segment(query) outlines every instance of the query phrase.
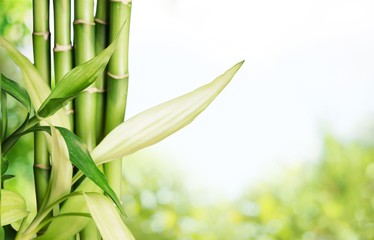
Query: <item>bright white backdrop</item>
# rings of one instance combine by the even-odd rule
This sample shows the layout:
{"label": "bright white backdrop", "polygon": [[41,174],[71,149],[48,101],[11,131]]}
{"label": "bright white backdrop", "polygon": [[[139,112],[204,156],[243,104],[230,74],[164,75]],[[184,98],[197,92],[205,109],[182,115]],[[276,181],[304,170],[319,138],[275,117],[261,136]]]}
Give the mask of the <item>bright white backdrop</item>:
{"label": "bright white backdrop", "polygon": [[232,82],[209,108],[189,126],[168,139],[152,147],[152,151],[166,151],[170,153],[169,159],[186,173],[186,181],[194,188],[209,188],[230,197],[237,195],[243,187],[262,179],[271,178],[274,171],[292,163],[298,163],[318,159],[324,134],[329,131],[343,138],[348,138],[368,129],[374,110],[374,11],[374,1],[311,0],[307,1],[291,0],[280,1],[274,0],[257,1],[251,0],[133,0],[130,52],[130,86],[127,118],[144,109],[191,90],[213,79],[240,60],[245,59],[245,64]]}

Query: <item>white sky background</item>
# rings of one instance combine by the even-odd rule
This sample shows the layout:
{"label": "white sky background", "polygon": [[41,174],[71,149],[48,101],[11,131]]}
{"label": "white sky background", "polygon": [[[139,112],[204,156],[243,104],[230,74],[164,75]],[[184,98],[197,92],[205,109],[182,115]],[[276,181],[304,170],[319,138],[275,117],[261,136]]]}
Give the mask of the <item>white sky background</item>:
{"label": "white sky background", "polygon": [[240,60],[245,59],[245,63],[234,79],[210,107],[190,125],[174,135],[151,148],[152,152],[159,150],[171,153],[169,160],[185,172],[187,183],[193,188],[208,188],[229,197],[237,196],[242,188],[262,179],[272,178],[275,169],[283,169],[287,164],[318,159],[324,133],[331,132],[344,138],[348,138],[369,126],[374,112],[374,10],[374,1],[313,0],[308,1],[292,0],[281,1],[273,0],[258,1],[248,0],[133,0],[130,51],[130,84],[127,117],[131,116],[151,106],[182,94],[210,81]]}

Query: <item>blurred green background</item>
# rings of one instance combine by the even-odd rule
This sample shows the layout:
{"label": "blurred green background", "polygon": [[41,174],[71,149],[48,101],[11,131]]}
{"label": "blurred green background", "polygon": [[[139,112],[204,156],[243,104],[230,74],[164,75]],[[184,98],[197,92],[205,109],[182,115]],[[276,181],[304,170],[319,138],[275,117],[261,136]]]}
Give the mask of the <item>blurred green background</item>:
{"label": "blurred green background", "polygon": [[[249,187],[241,196],[234,200],[210,197],[203,192],[192,192],[187,188],[177,167],[163,160],[162,153],[142,152],[126,159],[124,169],[124,187],[123,204],[128,215],[127,224],[137,239],[176,239],[181,240],[198,239],[257,239],[261,240],[274,239],[301,239],[305,240],[320,239],[369,239],[374,239],[374,144],[369,141],[353,140],[349,142],[343,142],[333,136],[325,135],[323,151],[319,161],[296,166],[291,166],[282,174],[275,177],[269,176],[269,181]],[[9,172],[17,177],[7,181],[5,187],[18,190],[23,196],[33,196],[32,163],[32,135],[23,138],[7,156],[10,163]],[[30,31],[27,22],[30,6],[29,1],[3,1],[0,8],[0,33],[21,47],[26,36],[29,40]],[[24,115],[23,108],[9,98],[9,124],[14,127],[22,122]],[[5,55],[1,53],[1,71],[18,78],[19,74],[14,66],[9,65]],[[28,205],[31,210],[34,203],[29,197]]]}

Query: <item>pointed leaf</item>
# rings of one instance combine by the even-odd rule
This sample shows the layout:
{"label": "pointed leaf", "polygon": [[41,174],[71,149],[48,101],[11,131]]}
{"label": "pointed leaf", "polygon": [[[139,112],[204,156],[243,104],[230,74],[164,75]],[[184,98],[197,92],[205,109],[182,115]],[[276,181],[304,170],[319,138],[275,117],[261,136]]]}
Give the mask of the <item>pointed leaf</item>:
{"label": "pointed leaf", "polygon": [[88,151],[86,146],[81,139],[80,139],[74,134],[70,131],[66,129],[62,128],[57,128],[63,136],[65,140],[67,146],[69,150],[70,161],[90,179],[101,188],[104,192],[110,196],[110,197],[121,211],[121,213],[125,215],[123,208],[116,194],[111,188],[108,183],[104,174],[99,170],[94,162],[91,157]]}
{"label": "pointed leaf", "polygon": [[19,194],[9,190],[1,189],[1,226],[3,226],[17,221],[27,216],[29,213],[26,209],[26,204],[22,196],[19,195]]}
{"label": "pointed leaf", "polygon": [[131,118],[112,130],[92,152],[91,155],[95,162],[99,164],[111,161],[133,153],[141,149],[154,144],[158,142],[184,127],[194,120],[215,98],[224,88],[230,81],[242,65],[244,61],[236,64],[230,69],[210,83],[199,88],[189,93],[149,109]]}
{"label": "pointed leaf", "polygon": [[[73,165],[83,172],[84,175],[90,179],[106,193],[113,201],[117,206],[123,215],[126,215],[120,202],[117,196],[113,190],[109,185],[105,176],[98,168],[92,158],[89,152],[85,143],[71,131],[65,128],[57,127],[64,139],[69,153],[69,158]],[[47,132],[51,135],[51,131],[50,127],[42,126],[37,126],[29,129],[17,135],[18,136],[24,135],[30,132],[41,131]]]}
{"label": "pointed leaf", "polygon": [[119,240],[117,239],[126,240],[133,240],[135,239],[121,218],[120,215],[110,199],[105,196],[101,194],[95,193],[85,193],[84,195],[87,205],[87,206],[96,225],[99,230],[101,235],[104,240]]}
{"label": "pointed leaf", "polygon": [[32,111],[31,110],[31,103],[30,98],[27,92],[21,85],[14,81],[1,74],[1,88],[4,90],[18,101],[24,106],[25,106],[28,112]]}
{"label": "pointed leaf", "polygon": [[38,115],[44,118],[53,114],[59,109],[68,103],[72,99],[93,83],[97,78],[101,75],[109,61],[117,45],[118,40],[123,31],[123,26],[120,32],[115,40],[104,50],[98,55],[92,59],[76,67],[69,72],[59,81],[55,87],[52,92],[44,102],[41,107],[38,111]]}
{"label": "pointed leaf", "polygon": [[[43,101],[47,98],[51,91],[49,87],[33,64],[12,45],[4,38],[0,37],[0,45],[4,48],[15,63],[21,69],[23,78],[23,84],[27,91],[30,97],[32,103],[35,109],[39,109]],[[66,128],[70,128],[70,123],[67,115],[64,110],[59,110],[56,114],[49,118],[44,120],[50,124],[48,125],[61,126]]]}

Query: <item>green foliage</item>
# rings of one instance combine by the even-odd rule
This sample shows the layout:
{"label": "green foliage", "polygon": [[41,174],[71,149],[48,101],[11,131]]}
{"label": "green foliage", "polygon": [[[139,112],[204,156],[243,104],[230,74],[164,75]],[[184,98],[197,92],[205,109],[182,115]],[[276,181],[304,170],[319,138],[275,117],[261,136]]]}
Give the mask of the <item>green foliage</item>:
{"label": "green foliage", "polygon": [[149,156],[139,155],[143,160],[128,158],[128,164],[125,168],[126,187],[124,195],[126,210],[129,216],[128,225],[136,238],[164,240],[169,239],[299,239],[307,240],[334,239],[350,240],[359,239],[369,240],[374,238],[374,146],[358,143],[343,144],[331,137],[326,137],[324,153],[319,162],[291,168],[283,174],[281,178],[269,179],[268,183],[251,188],[240,198],[231,202],[215,202],[211,204],[205,204],[201,202],[205,194],[197,194],[191,195],[180,183],[181,179],[177,175],[178,173]]}
{"label": "green foliage", "polygon": [[[6,76],[2,75],[1,76],[1,86],[4,91],[9,94],[13,97],[24,106],[27,110],[29,113],[31,110],[31,102],[28,94],[26,90],[20,85],[16,82],[7,78]],[[6,96],[5,92],[4,95]]]}
{"label": "green foliage", "polygon": [[254,220],[259,224],[265,226],[273,226],[271,230],[263,234],[272,237],[281,236],[285,239],[374,239],[374,233],[374,159],[374,147],[362,145],[356,143],[346,144],[341,144],[331,137],[327,137],[325,143],[325,151],[320,163],[316,165],[289,172],[282,181],[263,188],[259,191],[244,198],[257,204],[258,214],[253,217],[249,216],[245,219],[250,221]]}
{"label": "green foliage", "polygon": [[26,205],[24,199],[18,193],[3,189],[1,189],[1,226],[7,225],[15,222],[26,217],[29,213],[26,209]]}
{"label": "green foliage", "polygon": [[27,0],[16,0],[18,1],[10,0],[2,0],[0,3],[0,36],[5,36],[11,41],[16,44],[22,43],[23,37],[30,33],[27,23],[29,22],[27,18],[30,18],[29,11],[31,8],[31,1]]}

